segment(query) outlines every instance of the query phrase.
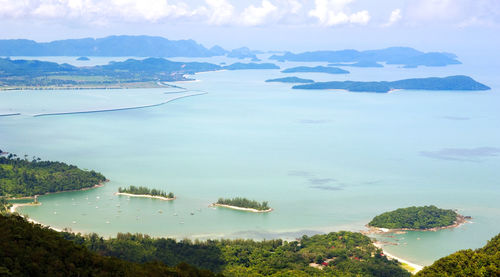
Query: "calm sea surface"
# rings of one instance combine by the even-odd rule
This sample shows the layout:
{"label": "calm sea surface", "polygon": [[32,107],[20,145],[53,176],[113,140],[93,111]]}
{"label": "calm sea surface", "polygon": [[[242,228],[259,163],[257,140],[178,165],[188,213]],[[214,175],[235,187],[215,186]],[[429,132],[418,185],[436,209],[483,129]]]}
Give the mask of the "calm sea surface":
{"label": "calm sea surface", "polygon": [[[425,264],[459,249],[479,247],[500,231],[500,107],[500,81],[497,77],[499,61],[461,58],[465,65],[434,68],[405,69],[391,66],[380,69],[349,68],[351,75],[305,74],[286,75],[277,70],[222,71],[194,75],[198,81],[177,84],[191,90],[203,90],[209,94],[180,99],[157,107],[122,111],[34,117],[34,114],[66,111],[107,109],[126,106],[148,105],[164,101],[173,89],[25,91],[0,92],[0,114],[17,113],[22,115],[0,117],[0,149],[15,153],[62,161],[101,172],[110,180],[104,187],[82,192],[70,192],[40,197],[41,207],[22,207],[21,212],[38,221],[56,227],[113,236],[118,232],[138,232],[177,238],[199,238],[240,237],[261,239],[278,237],[291,239],[302,235],[346,229],[358,232],[376,214],[401,207],[432,204],[445,208],[458,209],[462,214],[473,216],[473,222],[452,230],[433,232],[414,232],[382,239],[400,244],[386,247],[387,251],[416,263]],[[334,80],[393,80],[415,77],[446,76],[458,74],[468,75],[493,88],[484,92],[443,92],[399,91],[387,94],[292,90],[290,84],[264,83],[266,79],[287,76],[297,76],[321,81]],[[268,214],[257,214],[207,207],[219,198],[237,196],[268,201],[275,211]],[[119,186],[147,186],[174,192],[179,198],[172,202],[112,195]],[[74,56],[48,59],[60,62],[73,62]],[[95,64],[104,63],[114,58],[101,58],[91,61]],[[297,65],[293,63],[278,63],[283,68]],[[211,62],[229,61],[219,59],[205,59]]]}

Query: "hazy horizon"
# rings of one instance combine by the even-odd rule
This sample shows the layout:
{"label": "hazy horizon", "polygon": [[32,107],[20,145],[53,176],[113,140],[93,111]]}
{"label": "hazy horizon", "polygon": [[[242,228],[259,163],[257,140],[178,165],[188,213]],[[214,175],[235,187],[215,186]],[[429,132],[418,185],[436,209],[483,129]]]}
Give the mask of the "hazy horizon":
{"label": "hazy horizon", "polygon": [[428,0],[385,1],[381,3],[363,0],[318,0],[314,1],[284,0],[240,1],[219,0],[191,1],[85,1],[78,0],[58,1],[43,0],[23,2],[4,0],[0,6],[0,39],[31,39],[39,42],[90,37],[96,38],[114,35],[143,35],[160,36],[171,40],[192,39],[208,48],[218,44],[227,50],[245,46],[255,50],[287,50],[291,51],[353,49],[363,50],[396,46],[408,46],[424,51],[468,52],[478,48],[490,51],[500,47],[500,41],[495,35],[500,29],[500,2],[492,0],[473,1],[457,0],[436,1]]}

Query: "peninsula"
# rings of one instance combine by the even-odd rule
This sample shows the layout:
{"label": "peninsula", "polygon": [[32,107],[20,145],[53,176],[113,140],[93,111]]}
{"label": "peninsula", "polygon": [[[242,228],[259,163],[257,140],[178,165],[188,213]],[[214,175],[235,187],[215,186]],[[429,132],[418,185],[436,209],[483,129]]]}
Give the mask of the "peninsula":
{"label": "peninsula", "polygon": [[315,66],[317,67],[298,66],[300,67],[295,67],[286,69],[281,72],[286,73],[299,73],[297,72],[304,73],[318,73],[339,74],[346,74],[350,73],[349,71],[335,67]]}
{"label": "peninsula", "polygon": [[102,185],[107,179],[101,174],[92,170],[90,171],[80,169],[73,165],[69,165],[61,162],[43,161],[39,158],[33,157],[30,160],[26,154],[22,160],[14,154],[10,154],[6,157],[0,156],[0,178],[1,182],[0,191],[0,197],[15,198],[30,198],[41,195],[66,191],[84,190],[94,188]]}
{"label": "peninsula", "polygon": [[237,197],[231,199],[219,198],[216,203],[211,204],[211,206],[216,206],[228,208],[237,210],[253,212],[258,213],[265,213],[273,211],[273,209],[269,207],[267,201],[263,201],[262,203],[244,198]]}
{"label": "peninsula", "polygon": [[117,195],[121,195],[135,197],[142,197],[151,198],[169,201],[172,200],[176,199],[176,198],[172,192],[167,193],[167,192],[161,190],[153,189],[149,189],[148,187],[138,186],[140,187],[132,186],[127,187],[129,188],[125,188],[119,187],[118,192],[114,194]]}
{"label": "peninsula", "polygon": [[375,227],[382,231],[410,231],[414,230],[423,231],[435,231],[441,229],[451,228],[456,227],[466,222],[466,217],[459,215],[456,211],[448,209],[441,209],[433,205],[427,206],[402,208],[392,211],[383,213],[373,218],[368,224],[369,227]]}
{"label": "peninsula", "polygon": [[334,89],[345,90],[353,92],[369,92],[386,93],[392,90],[402,89],[413,90],[425,90],[436,91],[440,90],[445,91],[470,91],[489,90],[489,87],[476,81],[470,77],[461,75],[440,78],[436,77],[426,78],[407,79],[389,82],[387,81],[372,82],[350,81],[315,82],[315,83],[293,86],[293,89],[304,89],[308,90],[315,89]]}
{"label": "peninsula", "polygon": [[309,79],[305,79],[293,76],[294,77],[285,77],[283,78],[269,79],[264,82],[272,82],[291,83],[314,83],[314,80]]}
{"label": "peninsula", "polygon": [[161,58],[131,59],[121,62],[112,62],[108,64],[88,67],[77,67],[66,63],[62,64],[36,60],[15,60],[8,58],[0,58],[0,90],[27,89],[79,89],[130,88],[156,88],[165,87],[164,82],[183,81],[190,81],[195,80],[186,76],[201,72],[215,71],[224,69],[231,70],[254,69],[280,69],[277,65],[270,63],[237,63],[226,66],[222,66],[205,62],[176,62]]}

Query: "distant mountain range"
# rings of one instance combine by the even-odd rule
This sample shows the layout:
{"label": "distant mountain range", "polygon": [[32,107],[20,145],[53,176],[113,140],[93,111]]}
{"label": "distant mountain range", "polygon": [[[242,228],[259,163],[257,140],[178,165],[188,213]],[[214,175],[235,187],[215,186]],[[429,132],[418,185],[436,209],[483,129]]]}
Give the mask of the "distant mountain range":
{"label": "distant mountain range", "polygon": [[326,51],[321,51],[305,52],[296,54],[289,52],[282,55],[272,55],[270,59],[281,61],[310,62],[348,63],[358,63],[355,65],[370,65],[374,66],[376,62],[383,62],[390,64],[403,65],[404,67],[411,68],[421,66],[444,66],[462,63],[456,59],[456,55],[444,52],[430,52],[426,53],[407,47],[391,47],[386,49],[362,51],[352,50]]}
{"label": "distant mountain range", "polygon": [[20,39],[0,40],[0,56],[106,56],[111,57],[126,56],[149,57],[206,57],[226,55],[229,52],[218,45],[208,49],[193,40],[170,40],[161,37],[145,36],[110,36],[96,39],[91,38],[59,40],[50,42],[43,42],[39,43],[32,40]]}

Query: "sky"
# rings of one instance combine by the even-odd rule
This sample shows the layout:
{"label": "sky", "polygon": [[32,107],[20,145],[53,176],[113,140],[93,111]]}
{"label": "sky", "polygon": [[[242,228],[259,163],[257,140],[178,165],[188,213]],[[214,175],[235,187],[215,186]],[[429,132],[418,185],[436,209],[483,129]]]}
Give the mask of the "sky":
{"label": "sky", "polygon": [[500,0],[0,0],[0,39],[25,38],[40,41],[48,41],[67,38],[100,37],[111,35],[154,35],[174,40],[181,39],[193,39],[208,47],[216,45],[229,49],[245,46],[262,50],[296,50],[341,49],[347,48],[366,49],[394,46],[411,46],[426,50],[449,50],[460,49],[465,52],[488,43],[494,50],[500,43]]}

